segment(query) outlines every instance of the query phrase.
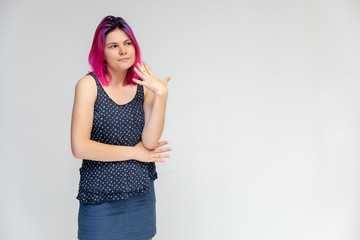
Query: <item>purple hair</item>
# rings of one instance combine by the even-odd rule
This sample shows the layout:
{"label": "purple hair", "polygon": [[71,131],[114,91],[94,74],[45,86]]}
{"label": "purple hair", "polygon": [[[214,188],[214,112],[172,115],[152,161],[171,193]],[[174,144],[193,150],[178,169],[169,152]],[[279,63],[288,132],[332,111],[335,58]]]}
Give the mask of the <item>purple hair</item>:
{"label": "purple hair", "polygon": [[[88,60],[93,72],[98,78],[103,85],[108,86],[109,84],[106,78],[107,75],[111,80],[111,73],[108,71],[106,62],[104,60],[104,50],[106,35],[117,28],[123,31],[128,35],[132,42],[135,49],[135,63],[142,63],[141,62],[141,54],[140,49],[132,30],[122,17],[118,17],[110,16],[106,16],[101,22],[97,28],[94,37]],[[129,68],[125,79],[124,84],[137,84],[131,80],[134,78],[139,79],[139,77],[134,70],[135,64],[130,68]]]}

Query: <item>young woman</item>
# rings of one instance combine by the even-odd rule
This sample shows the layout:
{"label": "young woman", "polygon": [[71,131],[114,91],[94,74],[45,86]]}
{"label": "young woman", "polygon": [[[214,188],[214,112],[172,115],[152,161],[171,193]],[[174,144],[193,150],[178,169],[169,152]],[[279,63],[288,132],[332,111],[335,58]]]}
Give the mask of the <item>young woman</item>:
{"label": "young woman", "polygon": [[152,238],[156,233],[156,218],[154,181],[157,177],[155,162],[164,162],[171,148],[165,146],[167,141],[159,142],[163,130],[166,104],[168,94],[167,83],[171,77],[167,77],[162,81],[157,78],[145,62],[141,65],[141,55],[139,46],[129,25],[120,17],[106,16],[97,27],[88,60],[93,70],[76,83],[71,130],[71,145],[74,158],[83,159],[80,171],[80,179],[78,197],[79,203],[78,226],[78,239],[83,240],[126,240],[130,239],[147,240]]}

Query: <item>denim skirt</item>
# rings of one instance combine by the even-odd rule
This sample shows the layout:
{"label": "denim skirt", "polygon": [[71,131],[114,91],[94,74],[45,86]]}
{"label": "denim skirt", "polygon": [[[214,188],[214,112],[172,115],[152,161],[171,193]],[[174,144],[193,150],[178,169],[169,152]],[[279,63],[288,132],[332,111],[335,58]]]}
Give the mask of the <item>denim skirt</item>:
{"label": "denim skirt", "polygon": [[154,237],[156,233],[156,202],[154,186],[154,181],[151,181],[150,188],[144,195],[137,195],[125,200],[120,200],[105,202],[97,204],[81,204],[80,202],[78,217],[78,240],[148,240]]}

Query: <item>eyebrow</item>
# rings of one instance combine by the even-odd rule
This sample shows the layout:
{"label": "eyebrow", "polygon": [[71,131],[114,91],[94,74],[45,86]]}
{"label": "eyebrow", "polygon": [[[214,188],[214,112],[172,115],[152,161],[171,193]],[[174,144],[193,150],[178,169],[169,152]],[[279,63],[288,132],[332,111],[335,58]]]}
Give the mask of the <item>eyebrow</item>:
{"label": "eyebrow", "polygon": [[[107,45],[114,44],[119,44],[116,42],[109,42],[111,43],[107,43]],[[124,43],[128,41],[131,41],[130,37],[128,40],[127,38],[124,42],[123,40]]]}

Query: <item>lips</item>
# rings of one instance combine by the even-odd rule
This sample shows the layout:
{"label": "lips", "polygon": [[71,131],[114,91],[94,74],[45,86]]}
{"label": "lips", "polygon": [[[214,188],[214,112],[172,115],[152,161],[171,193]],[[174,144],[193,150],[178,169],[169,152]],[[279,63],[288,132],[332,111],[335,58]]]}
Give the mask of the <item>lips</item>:
{"label": "lips", "polygon": [[121,58],[123,59],[119,59],[118,61],[122,61],[130,59],[128,58]]}

